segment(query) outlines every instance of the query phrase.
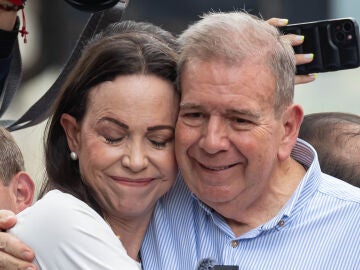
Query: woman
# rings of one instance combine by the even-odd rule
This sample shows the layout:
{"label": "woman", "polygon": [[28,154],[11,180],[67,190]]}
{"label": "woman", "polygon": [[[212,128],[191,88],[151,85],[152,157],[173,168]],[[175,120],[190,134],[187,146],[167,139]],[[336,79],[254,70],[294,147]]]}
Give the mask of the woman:
{"label": "woman", "polygon": [[177,169],[173,151],[174,131],[179,98],[175,88],[177,54],[174,38],[167,32],[153,25],[131,22],[123,22],[110,27],[86,47],[79,61],[67,79],[55,107],[54,113],[48,123],[45,145],[45,156],[47,180],[42,192],[45,196],[32,207],[23,212],[18,218],[18,223],[11,231],[32,248],[36,252],[35,264],[42,269],[141,269],[139,249],[157,200],[170,189],[176,177]]}

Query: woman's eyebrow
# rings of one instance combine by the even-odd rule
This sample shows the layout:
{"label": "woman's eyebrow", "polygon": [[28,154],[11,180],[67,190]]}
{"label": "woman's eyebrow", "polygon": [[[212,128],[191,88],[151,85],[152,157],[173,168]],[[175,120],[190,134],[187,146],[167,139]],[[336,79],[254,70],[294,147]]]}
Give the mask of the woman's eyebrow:
{"label": "woman's eyebrow", "polygon": [[154,131],[159,130],[168,129],[172,131],[176,130],[175,129],[174,126],[166,125],[161,125],[157,126],[149,127],[146,129],[149,131]]}
{"label": "woman's eyebrow", "polygon": [[128,129],[129,129],[129,126],[118,120],[108,117],[105,117],[98,119],[97,123],[98,122],[102,122],[107,121],[115,124],[123,128]]}

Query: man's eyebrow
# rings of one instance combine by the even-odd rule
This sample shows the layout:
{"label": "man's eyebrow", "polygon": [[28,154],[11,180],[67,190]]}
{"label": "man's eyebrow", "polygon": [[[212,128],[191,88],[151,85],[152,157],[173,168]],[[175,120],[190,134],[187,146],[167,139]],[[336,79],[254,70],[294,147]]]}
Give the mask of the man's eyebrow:
{"label": "man's eyebrow", "polygon": [[168,129],[172,131],[176,130],[175,129],[174,126],[166,125],[161,125],[157,126],[149,127],[146,129],[149,131],[155,131],[159,130]]}
{"label": "man's eyebrow", "polygon": [[258,112],[256,112],[244,109],[230,109],[225,112],[228,114],[236,114],[248,116],[252,118],[259,119],[261,114]]}
{"label": "man's eyebrow", "polygon": [[200,109],[204,107],[200,105],[199,104],[191,103],[180,103],[180,109]]}
{"label": "man's eyebrow", "polygon": [[105,117],[98,119],[97,122],[103,122],[107,121],[115,124],[123,128],[128,129],[129,129],[129,126],[120,121],[116,120],[116,119],[108,117]]}
{"label": "man's eyebrow", "polygon": [[[227,111],[226,109],[226,114],[233,114],[244,115],[252,118],[259,119],[261,114],[258,112],[251,111],[247,109],[228,109]],[[180,106],[180,110],[189,109],[203,109],[203,106],[198,104],[192,103],[181,103]]]}

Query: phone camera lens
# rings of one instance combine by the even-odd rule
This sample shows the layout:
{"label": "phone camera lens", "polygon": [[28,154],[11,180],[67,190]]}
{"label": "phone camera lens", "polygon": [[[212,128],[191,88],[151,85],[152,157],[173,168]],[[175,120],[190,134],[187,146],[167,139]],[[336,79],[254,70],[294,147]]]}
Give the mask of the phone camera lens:
{"label": "phone camera lens", "polygon": [[335,30],[338,31],[342,29],[342,27],[339,23],[338,25],[335,25]]}
{"label": "phone camera lens", "polygon": [[336,36],[336,40],[339,42],[340,42],[344,41],[346,36],[345,35],[343,32],[337,32],[335,38]]}
{"label": "phone camera lens", "polygon": [[350,22],[345,22],[343,25],[343,27],[344,31],[348,32],[352,30],[352,26]]}

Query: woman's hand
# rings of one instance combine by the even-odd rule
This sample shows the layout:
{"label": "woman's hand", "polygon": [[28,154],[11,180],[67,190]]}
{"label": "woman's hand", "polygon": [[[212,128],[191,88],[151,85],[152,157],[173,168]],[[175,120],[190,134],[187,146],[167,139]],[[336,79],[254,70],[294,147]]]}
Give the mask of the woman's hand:
{"label": "woman's hand", "polygon": [[25,269],[23,270],[38,269],[31,263],[34,258],[34,252],[28,247],[18,239],[9,233],[5,232],[5,230],[9,229],[15,225],[17,221],[15,214],[9,211],[5,210],[0,210],[0,230],[3,232],[0,232],[0,270],[14,270]]}
{"label": "woman's hand", "polygon": [[[310,63],[313,59],[314,55],[312,53],[308,54],[295,54],[296,64],[297,65],[305,64]],[[292,34],[287,34],[282,37],[288,40],[289,40],[292,46],[296,46],[301,45],[306,37]],[[301,84],[311,82],[315,80],[316,76],[316,74],[309,74],[307,75],[296,75],[295,78],[295,84]],[[266,21],[272,25],[277,27],[284,26],[288,24],[288,20],[286,19],[272,18]]]}

